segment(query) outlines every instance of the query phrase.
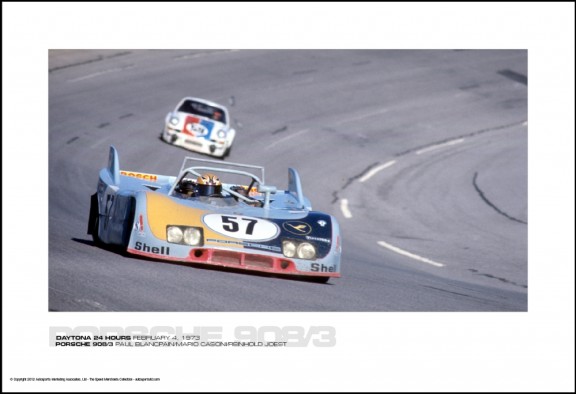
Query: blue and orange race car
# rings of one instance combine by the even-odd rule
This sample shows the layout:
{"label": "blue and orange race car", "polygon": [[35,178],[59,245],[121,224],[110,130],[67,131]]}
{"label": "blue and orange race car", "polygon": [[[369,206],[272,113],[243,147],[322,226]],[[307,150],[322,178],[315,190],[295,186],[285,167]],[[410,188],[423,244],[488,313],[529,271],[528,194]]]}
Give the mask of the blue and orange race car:
{"label": "blue and orange race car", "polygon": [[225,106],[203,99],[192,97],[186,97],[179,102],[173,111],[167,114],[164,127],[160,137],[166,142],[193,151],[221,158],[227,157],[230,153],[236,132],[232,127],[228,110]]}
{"label": "blue and orange race car", "polygon": [[288,168],[288,189],[281,190],[265,183],[263,167],[186,157],[177,176],[168,176],[120,170],[117,150],[110,146],[108,166],[100,170],[97,192],[91,197],[88,231],[98,245],[119,245],[129,253],[158,259],[212,265],[306,278],[325,283],[332,277],[340,277],[342,242],[338,223],[333,216],[313,210],[309,201],[303,194],[298,171]]}

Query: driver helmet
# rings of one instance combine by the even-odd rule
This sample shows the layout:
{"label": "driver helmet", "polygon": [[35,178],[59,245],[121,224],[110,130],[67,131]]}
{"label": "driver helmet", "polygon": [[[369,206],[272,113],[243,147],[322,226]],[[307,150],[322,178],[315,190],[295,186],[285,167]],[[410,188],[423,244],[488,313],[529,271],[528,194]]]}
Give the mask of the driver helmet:
{"label": "driver helmet", "polygon": [[188,178],[184,178],[180,183],[179,188],[179,192],[185,194],[189,195],[187,196],[193,195],[196,191],[196,187],[194,180]]}
{"label": "driver helmet", "polygon": [[219,179],[216,175],[209,173],[201,175],[197,178],[196,185],[198,195],[203,196],[211,196],[216,194],[220,194],[222,189],[222,185]]}

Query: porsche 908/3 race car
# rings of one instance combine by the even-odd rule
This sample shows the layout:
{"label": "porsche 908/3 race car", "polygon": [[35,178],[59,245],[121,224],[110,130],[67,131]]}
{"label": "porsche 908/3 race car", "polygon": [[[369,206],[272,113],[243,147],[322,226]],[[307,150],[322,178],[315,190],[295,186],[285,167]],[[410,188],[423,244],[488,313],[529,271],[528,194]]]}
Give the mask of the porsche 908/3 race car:
{"label": "porsche 908/3 race car", "polygon": [[198,98],[186,97],[179,102],[174,111],[167,114],[164,128],[161,134],[162,140],[174,145],[180,146],[190,150],[214,156],[223,158],[229,155],[236,131],[231,128],[228,110],[223,106],[213,102]]}
{"label": "porsche 908/3 race car", "polygon": [[[130,253],[160,259],[205,264],[310,278],[314,281],[327,282],[330,277],[340,277],[341,239],[338,222],[330,215],[312,210],[310,202],[303,194],[298,171],[288,168],[288,189],[283,191],[265,183],[263,167],[186,157],[177,177],[120,170],[117,150],[110,146],[108,166],[100,171],[97,192],[92,195],[88,225],[88,234],[92,234],[95,244],[118,245]],[[241,180],[233,183],[221,183],[218,176]]]}

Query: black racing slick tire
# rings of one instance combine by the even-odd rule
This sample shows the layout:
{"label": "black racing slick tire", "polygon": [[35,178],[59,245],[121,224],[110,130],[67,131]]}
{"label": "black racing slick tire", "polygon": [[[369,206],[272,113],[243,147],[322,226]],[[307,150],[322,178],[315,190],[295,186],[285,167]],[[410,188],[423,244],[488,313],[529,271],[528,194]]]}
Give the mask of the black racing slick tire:
{"label": "black racing slick tire", "polygon": [[102,243],[100,238],[98,234],[99,224],[99,217],[97,216],[95,220],[94,227],[92,231],[92,236],[93,242],[97,245],[101,245]]}
{"label": "black racing slick tire", "polygon": [[308,282],[324,284],[328,283],[330,277],[318,276],[299,276],[298,278],[301,280]]}
{"label": "black racing slick tire", "polygon": [[228,147],[222,157],[222,159],[224,159],[228,157],[230,155],[232,147],[230,147],[232,146]]}
{"label": "black racing slick tire", "polygon": [[91,235],[93,240],[95,244],[100,245],[101,241],[98,235],[99,223],[99,214],[98,209],[97,194],[93,194],[91,197],[90,209],[87,233]]}

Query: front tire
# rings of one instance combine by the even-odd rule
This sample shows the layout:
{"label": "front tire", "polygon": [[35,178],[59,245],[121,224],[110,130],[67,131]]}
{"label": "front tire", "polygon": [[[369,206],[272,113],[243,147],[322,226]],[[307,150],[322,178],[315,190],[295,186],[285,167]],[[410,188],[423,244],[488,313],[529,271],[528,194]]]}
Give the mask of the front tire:
{"label": "front tire", "polygon": [[93,229],[92,230],[92,237],[94,244],[98,245],[98,246],[102,245],[102,242],[98,234],[99,224],[99,217],[97,216],[95,220]]}
{"label": "front tire", "polygon": [[230,145],[225,151],[222,157],[222,159],[224,159],[228,157],[230,155],[232,147]]}
{"label": "front tire", "polygon": [[92,238],[95,244],[99,245],[102,243],[100,238],[98,234],[99,230],[99,218],[98,199],[96,193],[91,196],[89,219],[87,233],[92,235]]}
{"label": "front tire", "polygon": [[299,276],[300,279],[307,282],[317,283],[321,284],[325,284],[329,282],[330,277],[318,276],[307,276],[301,275],[303,276]]}

